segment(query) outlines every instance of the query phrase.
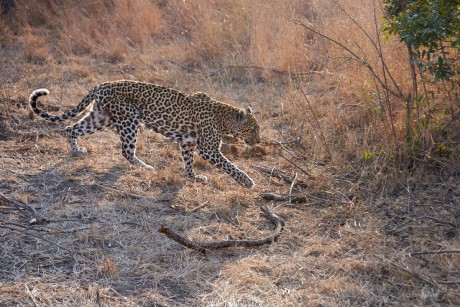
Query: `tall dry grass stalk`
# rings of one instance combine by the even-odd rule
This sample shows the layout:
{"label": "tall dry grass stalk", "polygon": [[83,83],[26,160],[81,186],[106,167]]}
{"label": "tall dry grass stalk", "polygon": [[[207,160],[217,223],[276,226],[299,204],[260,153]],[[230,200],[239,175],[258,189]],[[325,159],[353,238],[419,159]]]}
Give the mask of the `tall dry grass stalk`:
{"label": "tall dry grass stalk", "polygon": [[181,40],[184,44],[184,62],[189,65],[200,66],[206,65],[223,66],[232,64],[253,65],[282,70],[293,69],[301,63],[308,68],[312,52],[305,42],[306,33],[294,26],[290,20],[299,14],[299,9],[305,10],[304,14],[308,14],[307,5],[301,1],[262,1],[226,1],[204,0],[199,2],[171,1],[163,10],[163,16],[167,23],[167,33],[174,36],[174,40]]}
{"label": "tall dry grass stalk", "polygon": [[[15,9],[9,13],[12,20],[9,24],[9,29],[17,34],[25,36],[25,45],[29,50],[36,49],[36,40],[41,40],[43,44],[48,44],[49,53],[55,56],[85,55],[106,56],[110,59],[121,59],[131,53],[140,51],[152,46],[152,41],[160,36],[165,26],[161,11],[154,2],[145,0],[129,1],[52,1],[34,2],[18,0],[15,4]],[[31,51],[25,55],[27,60],[28,55]]]}

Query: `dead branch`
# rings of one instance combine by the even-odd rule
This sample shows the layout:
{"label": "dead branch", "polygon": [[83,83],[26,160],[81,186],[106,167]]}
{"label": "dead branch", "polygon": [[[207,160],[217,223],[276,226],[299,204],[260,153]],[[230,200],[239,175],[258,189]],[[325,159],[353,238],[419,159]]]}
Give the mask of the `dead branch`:
{"label": "dead branch", "polygon": [[455,228],[457,228],[457,225],[453,223],[445,221],[440,220],[436,218],[429,216],[422,216],[418,218],[421,219],[425,219],[433,221],[437,223],[451,226]]}
{"label": "dead branch", "polygon": [[[324,135],[323,130],[317,116],[316,117],[316,113],[313,109],[307,95],[303,89],[298,79],[299,78],[294,78],[294,79],[304,98],[305,102],[306,102],[316,124],[316,128],[312,124],[313,129],[319,131],[318,135],[323,144],[324,147],[331,161],[333,160],[333,157]],[[305,116],[305,118],[308,118],[307,114],[304,107],[301,105],[297,99],[293,100],[295,101],[299,108],[299,110],[304,112]]]}
{"label": "dead branch", "polygon": [[[280,156],[286,160],[288,162],[301,171],[306,175],[309,177],[315,177],[296,163],[288,158],[282,153],[280,151]],[[286,152],[291,156],[297,159],[296,154],[292,153],[283,143],[277,140],[272,140],[276,143],[275,144],[280,146],[282,150]]]}
{"label": "dead branch", "polygon": [[460,280],[456,281],[437,281],[438,284],[449,285],[453,285],[460,284]]}
{"label": "dead branch", "polygon": [[18,209],[21,210],[25,209],[32,213],[29,222],[29,224],[33,224],[39,222],[40,222],[44,219],[39,216],[38,217],[36,210],[32,207],[20,201],[14,200],[7,197],[0,193],[0,201],[2,201],[8,204],[12,205]]}
{"label": "dead branch", "polygon": [[410,253],[411,256],[419,255],[432,254],[438,254],[455,253],[460,253],[460,250],[440,250],[436,251],[421,251]]}
{"label": "dead branch", "polygon": [[260,195],[264,200],[280,202],[289,201],[292,203],[298,203],[296,204],[302,203],[306,203],[307,201],[307,197],[303,196],[299,196],[285,195],[279,195],[268,193],[261,193]]}
{"label": "dead branch", "polygon": [[231,247],[253,247],[265,245],[275,242],[278,238],[281,232],[284,225],[284,220],[279,217],[273,213],[266,207],[260,207],[266,218],[270,220],[275,226],[272,236],[263,239],[249,240],[229,240],[214,242],[204,243],[191,240],[181,235],[167,227],[162,225],[158,230],[159,232],[164,234],[171,239],[187,247],[204,253],[208,251],[213,250]]}
{"label": "dead branch", "polygon": [[26,235],[29,235],[36,238],[47,242],[59,248],[67,251],[72,254],[73,254],[72,250],[69,249],[57,243],[47,239],[42,236],[41,236],[28,232],[27,229],[19,229],[5,225],[0,225],[0,228],[8,229],[13,231],[17,231],[22,233]]}
{"label": "dead branch", "polygon": [[293,179],[292,183],[290,187],[288,197],[289,195],[289,205],[291,204],[292,200],[292,191],[294,187],[297,176],[297,173],[296,173]]}
{"label": "dead branch", "polygon": [[401,265],[390,260],[377,255],[373,255],[376,257],[393,266],[400,270],[401,270],[415,277],[419,280],[434,287],[437,287],[436,281],[432,280],[428,277],[423,276],[418,273],[411,270]]}
{"label": "dead branch", "polygon": [[397,84],[394,84],[396,90],[392,90],[381,78],[370,63],[358,55],[349,48],[343,44],[336,40],[322,33],[310,26],[299,20],[293,19],[294,23],[299,25],[308,30],[314,33],[339,46],[350,54],[352,59],[356,61],[366,67],[371,74],[380,85],[386,90],[394,96],[401,99],[404,99],[404,96],[401,90]]}
{"label": "dead branch", "polygon": [[206,202],[191,209],[190,212],[194,212],[199,210],[203,208],[208,205],[209,205],[209,201],[206,201]]}
{"label": "dead branch", "polygon": [[170,198],[158,199],[150,198],[150,197],[132,193],[125,191],[113,188],[98,184],[95,184],[97,187],[110,191],[127,196],[128,197],[135,199],[141,199],[151,201],[155,203],[166,203],[171,201],[171,199]]}
{"label": "dead branch", "polygon": [[293,178],[284,174],[282,171],[272,168],[270,168],[258,165],[254,165],[254,167],[262,172],[270,175],[271,176],[281,179],[287,183],[292,185],[295,181],[295,186],[297,186],[305,188],[307,187],[307,184],[301,181],[297,180],[298,181],[294,180],[297,178]]}

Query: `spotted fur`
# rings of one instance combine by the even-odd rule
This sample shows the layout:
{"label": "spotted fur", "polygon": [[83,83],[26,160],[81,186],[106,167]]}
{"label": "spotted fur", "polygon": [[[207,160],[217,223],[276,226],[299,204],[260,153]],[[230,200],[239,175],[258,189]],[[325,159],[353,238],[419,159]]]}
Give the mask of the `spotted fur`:
{"label": "spotted fur", "polygon": [[179,143],[186,173],[191,178],[197,181],[206,182],[206,177],[195,174],[192,167],[195,148],[201,157],[233,177],[237,182],[250,188],[254,186],[253,180],[245,173],[239,169],[221,153],[220,146],[223,135],[230,134],[242,139],[250,146],[260,142],[259,126],[250,109],[243,110],[215,100],[203,93],[188,95],[172,89],[148,83],[124,80],[104,83],[92,89],[74,109],[60,116],[50,115],[38,108],[37,101],[40,96],[49,94],[48,90],[42,89],[35,90],[31,95],[29,101],[30,108],[33,112],[46,120],[53,122],[62,121],[75,117],[85,111],[92,103],[92,111],[75,124],[66,128],[67,137],[73,154],[86,154],[86,149],[78,147],[77,138],[109,126],[113,125],[117,128],[122,144],[122,154],[131,163],[149,169],[154,168],[145,163],[136,156],[136,150],[137,132],[142,122],[147,127]]}

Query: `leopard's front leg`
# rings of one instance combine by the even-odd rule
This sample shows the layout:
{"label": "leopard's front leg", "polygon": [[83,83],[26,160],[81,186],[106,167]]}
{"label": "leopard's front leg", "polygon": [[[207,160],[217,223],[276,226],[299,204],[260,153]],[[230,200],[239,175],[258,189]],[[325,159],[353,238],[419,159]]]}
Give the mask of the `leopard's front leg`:
{"label": "leopard's front leg", "polygon": [[198,144],[198,152],[201,157],[209,162],[218,168],[222,170],[231,176],[239,183],[249,188],[253,188],[255,186],[254,182],[246,173],[242,171],[235,165],[226,158],[220,151],[219,144],[209,144],[208,142],[207,146],[203,146],[206,144]]}

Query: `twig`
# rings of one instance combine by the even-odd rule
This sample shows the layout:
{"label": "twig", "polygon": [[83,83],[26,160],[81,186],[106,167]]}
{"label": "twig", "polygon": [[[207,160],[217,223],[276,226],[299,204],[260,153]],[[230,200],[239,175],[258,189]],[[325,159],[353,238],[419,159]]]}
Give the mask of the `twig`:
{"label": "twig", "polygon": [[20,229],[16,229],[16,228],[3,225],[0,225],[0,228],[9,229],[15,231],[17,231],[36,238],[47,242],[71,253],[72,254],[74,253],[69,249],[60,245],[57,243],[40,236],[36,235],[26,231]]}
{"label": "twig", "polygon": [[279,217],[271,212],[268,208],[264,207],[260,207],[266,218],[270,220],[275,226],[272,236],[263,239],[253,240],[228,240],[215,242],[205,243],[193,241],[162,225],[158,230],[159,232],[164,234],[171,239],[189,248],[202,252],[219,249],[231,247],[251,247],[260,246],[268,244],[271,244],[278,239],[284,225],[284,221]]}
{"label": "twig", "polygon": [[460,284],[460,280],[456,281],[437,281],[438,284],[449,285],[453,285]]}
{"label": "twig", "polygon": [[460,253],[460,250],[440,250],[436,251],[421,251],[410,253],[411,256],[419,255],[430,254],[437,254],[454,253]]}
{"label": "twig", "polygon": [[[286,175],[281,171],[273,168],[270,168],[258,165],[254,165],[255,168],[265,173],[283,180],[284,181],[292,185],[295,181],[296,178],[293,178]],[[307,187],[307,184],[301,181],[298,181],[294,184],[300,187]],[[297,173],[296,176],[297,178]]]}
{"label": "twig", "polygon": [[[309,172],[305,170],[297,164],[283,155],[284,154],[280,153],[280,156],[290,163],[305,174],[306,175],[310,177],[315,177],[309,173]],[[296,158],[296,155],[289,151],[284,145],[284,144],[274,139],[272,140],[279,145],[285,152],[289,153],[292,157]]]}
{"label": "twig", "polygon": [[98,184],[95,184],[95,186],[100,187],[100,188],[114,192],[128,196],[132,198],[139,199],[143,199],[153,201],[157,203],[164,202],[169,202],[172,200],[167,198],[163,199],[158,199],[150,198],[146,196],[141,195],[132,193],[125,191],[113,188]]}
{"label": "twig", "polygon": [[407,225],[414,222],[414,220],[410,219],[403,223],[386,232],[388,234],[394,235],[410,227],[411,227],[411,225]]}
{"label": "twig", "polygon": [[11,222],[7,222],[2,224],[4,226],[15,226],[19,228],[24,228],[24,231],[30,230],[45,232],[49,234],[66,233],[74,233],[80,231],[91,229],[92,229],[92,227],[88,227],[74,228],[66,230],[61,229],[42,225],[23,225],[16,223]]}
{"label": "twig", "polygon": [[291,185],[289,191],[288,195],[289,197],[289,205],[291,205],[292,195],[292,191],[295,184],[295,183],[297,176],[297,172],[294,177]]}
{"label": "twig", "polygon": [[264,200],[280,202],[289,201],[291,205],[291,203],[298,203],[296,204],[308,202],[307,197],[303,196],[296,196],[292,197],[292,195],[278,195],[267,193],[261,193],[260,195]]}
{"label": "twig", "polygon": [[434,287],[438,286],[435,281],[432,280],[419,274],[404,267],[400,265],[389,260],[374,254],[374,256],[392,265],[397,268],[406,272],[415,277],[421,281]]}
{"label": "twig", "polygon": [[203,208],[209,204],[209,201],[206,201],[206,202],[191,209],[190,212],[194,212],[199,210]]}
{"label": "twig", "polygon": [[456,113],[458,114],[453,115],[452,119],[441,129],[441,134],[442,134],[446,131],[449,126],[457,120],[460,119],[460,112]]}
{"label": "twig", "polygon": [[100,299],[100,296],[99,289],[96,289],[96,302],[99,307],[102,307]]}
{"label": "twig", "polygon": [[439,220],[439,219],[433,217],[427,216],[422,216],[418,218],[422,219],[426,219],[436,222],[440,224],[449,225],[455,228],[457,228],[457,225],[453,223]]}
{"label": "twig", "polygon": [[37,213],[34,208],[20,201],[15,200],[8,198],[2,194],[0,192],[0,200],[12,205],[19,209],[25,209],[31,212],[31,217],[29,221],[29,224],[32,224],[37,222],[37,218],[38,220],[39,221],[44,220],[39,216],[37,216]]}
{"label": "twig", "polygon": [[288,158],[284,155],[281,153],[280,152],[280,156],[295,167],[301,171],[306,175],[310,177],[314,177],[313,178],[315,177],[301,167],[296,163]]}
{"label": "twig", "polygon": [[[397,89],[398,93],[402,93],[398,85],[394,79],[384,60],[381,46],[380,44],[378,28],[375,11],[375,3],[373,3],[374,14],[374,25],[376,26],[376,30],[377,38],[375,42],[367,31],[340,5],[338,1],[333,1],[343,13],[353,22],[368,39],[374,48],[378,55],[381,61],[383,69],[384,77],[386,76],[385,72],[387,73],[396,89]],[[384,83],[387,84],[386,80]],[[365,62],[367,63],[367,59]]]}
{"label": "twig", "polygon": [[367,62],[346,46],[338,41],[316,30],[315,29],[299,20],[294,19],[293,22],[312,32],[341,47],[351,55],[352,59],[364,65],[375,78],[382,87],[394,96],[404,100],[404,96],[399,87],[396,87],[396,91],[390,89],[380,77],[369,62]]}
{"label": "twig", "polygon": [[[318,136],[319,136],[328,155],[330,160],[333,160],[333,157],[324,135],[323,130],[317,116],[316,117],[316,112],[314,111],[309,99],[302,87],[298,79],[299,78],[294,78],[294,79],[304,98],[305,102],[306,102],[315,122],[317,127],[316,128],[319,132]],[[299,110],[303,111],[305,114],[306,118],[308,118],[306,112],[302,106],[298,103],[296,104],[299,106]]]}

